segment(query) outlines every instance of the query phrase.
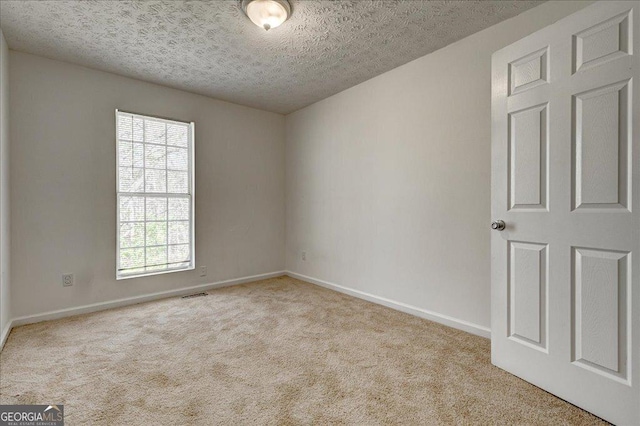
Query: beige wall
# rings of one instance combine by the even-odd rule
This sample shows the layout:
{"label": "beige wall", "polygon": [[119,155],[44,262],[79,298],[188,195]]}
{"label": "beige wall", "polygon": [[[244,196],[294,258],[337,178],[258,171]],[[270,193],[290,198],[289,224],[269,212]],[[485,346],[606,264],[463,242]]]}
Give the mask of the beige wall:
{"label": "beige wall", "polygon": [[[284,116],[240,106],[107,73],[27,54],[10,51],[12,200],[12,316],[18,317],[224,280],[284,270]],[[208,277],[200,278],[197,270],[136,279],[115,281],[116,208],[115,199],[115,108],[196,122],[196,266],[208,266]],[[74,287],[61,287],[62,273],[75,273]]]}
{"label": "beige wall", "polygon": [[[490,324],[490,148],[491,56],[493,52],[589,4],[577,1],[547,3],[290,115],[286,119],[286,229],[286,265],[288,270],[375,296],[406,304],[487,335]],[[301,251],[306,251],[306,262],[301,259]]]}
{"label": "beige wall", "polygon": [[11,318],[10,293],[10,235],[9,216],[10,212],[9,195],[10,191],[9,182],[9,69],[9,55],[8,46],[0,29],[0,348]]}

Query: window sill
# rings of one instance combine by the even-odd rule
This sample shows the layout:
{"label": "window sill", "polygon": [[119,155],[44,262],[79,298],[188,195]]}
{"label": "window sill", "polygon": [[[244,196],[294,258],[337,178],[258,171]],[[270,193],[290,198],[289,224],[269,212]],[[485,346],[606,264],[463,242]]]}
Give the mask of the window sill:
{"label": "window sill", "polygon": [[116,281],[147,277],[172,273],[190,271],[195,269],[195,265],[191,265],[191,266],[165,270],[159,271],[149,272],[137,274],[125,275],[120,275],[116,274]]}

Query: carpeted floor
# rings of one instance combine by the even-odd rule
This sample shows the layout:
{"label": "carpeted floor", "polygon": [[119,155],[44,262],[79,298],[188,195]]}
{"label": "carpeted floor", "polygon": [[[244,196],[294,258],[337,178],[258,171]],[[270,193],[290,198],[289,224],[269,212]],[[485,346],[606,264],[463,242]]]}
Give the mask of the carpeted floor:
{"label": "carpeted floor", "polygon": [[201,424],[205,425],[268,424],[425,424],[599,424],[601,420],[491,365],[488,340],[290,278],[284,277],[212,291],[205,297],[189,299],[172,298],[113,310],[14,328],[0,356],[0,403],[5,404],[65,404],[66,425],[87,424],[131,425],[144,424]]}

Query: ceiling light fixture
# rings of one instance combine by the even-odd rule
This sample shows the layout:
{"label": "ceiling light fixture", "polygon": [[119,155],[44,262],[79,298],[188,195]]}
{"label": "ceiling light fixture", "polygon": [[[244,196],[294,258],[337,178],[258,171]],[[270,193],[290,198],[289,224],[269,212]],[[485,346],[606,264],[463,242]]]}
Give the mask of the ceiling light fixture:
{"label": "ceiling light fixture", "polygon": [[291,7],[288,0],[243,0],[241,4],[242,8],[245,13],[254,24],[267,30],[278,27],[279,26],[288,19],[291,14]]}

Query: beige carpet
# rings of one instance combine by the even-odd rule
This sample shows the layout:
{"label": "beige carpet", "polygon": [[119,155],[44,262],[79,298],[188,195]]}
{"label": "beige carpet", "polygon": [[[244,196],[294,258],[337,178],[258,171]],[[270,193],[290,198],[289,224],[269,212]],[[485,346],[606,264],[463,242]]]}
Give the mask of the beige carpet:
{"label": "beige carpet", "polygon": [[488,340],[286,277],[282,277],[213,291],[206,297],[190,299],[175,298],[15,328],[0,356],[0,400],[1,404],[64,403],[67,425],[84,424],[135,425],[160,424],[172,425],[189,424],[343,424],[366,425],[389,424],[599,424],[597,418],[491,365]]}

